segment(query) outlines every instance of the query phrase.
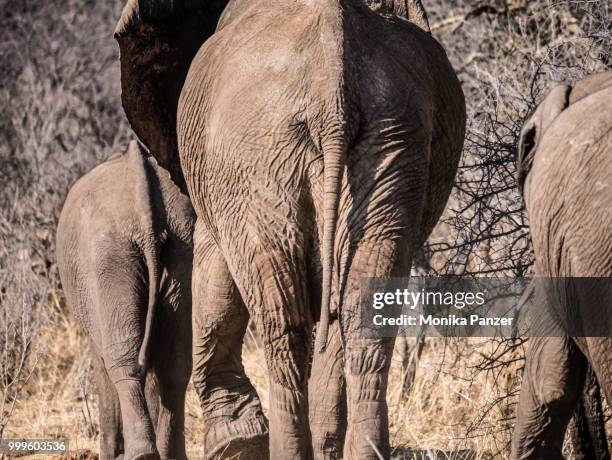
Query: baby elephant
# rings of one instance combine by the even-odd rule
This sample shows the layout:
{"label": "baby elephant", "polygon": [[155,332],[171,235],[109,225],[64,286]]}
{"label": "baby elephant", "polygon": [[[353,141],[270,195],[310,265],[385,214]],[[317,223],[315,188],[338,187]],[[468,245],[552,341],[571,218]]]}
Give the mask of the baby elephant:
{"label": "baby elephant", "polygon": [[189,200],[170,179],[169,173],[144,153],[136,142],[132,142],[125,154],[113,157],[84,176],[71,188],[61,215],[57,232],[57,252],[59,272],[69,307],[90,338],[99,398],[102,459],[185,458],[184,419],[185,392],[191,373],[191,304],[192,240],[194,214]]}
{"label": "baby elephant", "polygon": [[[562,458],[561,452],[565,430],[578,401],[586,378],[588,366],[592,367],[608,401],[612,400],[612,339],[609,330],[612,305],[612,71],[588,77],[572,86],[562,85],[553,89],[523,128],[519,145],[519,179],[529,216],[535,258],[536,276],[541,277],[537,293],[541,318],[543,312],[550,311],[570,327],[566,332],[574,337],[533,336],[530,340],[512,447],[512,457],[516,459],[543,459]],[[541,327],[545,320],[539,320],[536,326]],[[595,337],[582,337],[582,335],[599,335]]]}

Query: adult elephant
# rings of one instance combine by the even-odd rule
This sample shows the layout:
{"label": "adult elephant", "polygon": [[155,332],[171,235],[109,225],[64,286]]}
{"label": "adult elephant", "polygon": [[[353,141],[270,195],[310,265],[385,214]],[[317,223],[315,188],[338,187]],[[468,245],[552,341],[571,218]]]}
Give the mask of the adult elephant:
{"label": "adult elephant", "polygon": [[[163,77],[151,83],[139,61],[158,54],[162,57],[152,69],[174,83],[181,81],[183,68],[190,67],[178,104],[176,129],[182,170],[198,218],[194,238],[194,380],[204,412],[206,456],[246,450],[248,457],[301,458],[318,457],[375,458],[389,455],[386,389],[394,338],[368,339],[361,336],[359,292],[362,277],[408,277],[413,253],[428,236],[446,204],[460,156],[465,131],[465,106],[460,84],[441,46],[429,35],[425,12],[418,1],[372,2],[361,0],[230,0],[214,33],[200,49],[192,62],[168,57],[178,48],[182,57],[193,54],[175,44],[186,42],[183,35],[196,34],[203,40],[205,26],[192,25],[195,16],[210,20],[211,1],[129,3],[117,31],[122,52],[123,88],[128,118],[144,124],[137,131],[145,143],[155,143],[165,116],[175,107],[175,101],[158,107],[152,102],[161,95],[141,90],[149,85],[156,92]],[[239,353],[249,313],[255,320],[263,340],[270,379],[270,438],[257,395],[243,370]],[[320,316],[308,395],[308,378],[312,330],[316,315]]]}
{"label": "adult elephant", "polygon": [[[593,327],[610,321],[612,262],[612,136],[612,72],[590,76],[573,86],[561,85],[552,90],[523,128],[519,144],[519,180],[530,219],[531,234],[536,261],[536,275],[551,281],[538,284],[538,299],[571,325],[583,323],[588,333]],[[534,337],[530,340],[513,441],[512,456],[517,459],[560,458],[564,432],[580,397],[590,363],[608,400],[612,397],[612,338],[606,337]]]}

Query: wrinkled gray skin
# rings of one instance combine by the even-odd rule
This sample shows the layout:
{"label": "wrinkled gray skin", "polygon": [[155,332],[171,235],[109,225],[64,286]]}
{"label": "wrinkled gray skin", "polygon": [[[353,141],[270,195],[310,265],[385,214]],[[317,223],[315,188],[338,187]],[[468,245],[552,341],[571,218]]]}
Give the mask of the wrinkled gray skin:
{"label": "wrinkled gray skin", "polygon": [[[237,0],[228,3],[215,33],[203,45],[189,66],[177,111],[178,148],[184,177],[198,217],[194,237],[194,381],[204,413],[204,452],[208,458],[242,451],[246,458],[335,458],[366,459],[389,456],[386,390],[394,338],[375,340],[361,337],[359,291],[362,277],[408,276],[414,251],[424,242],[446,204],[462,148],[465,125],[465,105],[460,85],[442,47],[427,33],[425,11],[415,17],[421,28],[396,14],[413,12],[420,2],[376,2],[374,13],[364,0]],[[158,73],[183,71],[163,50],[171,54],[177,43],[185,43],[189,28],[180,25],[216,3],[191,1],[168,3],[130,1],[116,30],[121,49],[123,100],[127,115],[144,143],[159,143],[156,128],[174,104],[157,109],[159,85],[150,93],[141,89],[151,86],[150,68],[142,64],[139,56],[158,56]],[[262,338],[270,377],[270,423],[264,418],[257,395],[241,365],[241,345],[249,314],[255,321]],[[318,336],[308,381],[313,325],[320,314]],[[143,37],[160,23],[171,24],[148,42]],[[192,30],[204,40],[205,14]],[[144,112],[152,118],[149,127]]]}
{"label": "wrinkled gray skin", "polygon": [[[519,178],[530,220],[531,234],[536,261],[536,275],[546,277],[612,277],[612,160],[612,72],[590,76],[573,86],[563,85],[552,89],[523,129],[519,145]],[[612,339],[608,337],[567,338],[559,337],[535,337],[530,340],[512,447],[512,457],[516,459],[560,459],[565,429],[578,402],[590,363],[609,402],[612,395]],[[578,311],[594,314],[599,311],[611,311],[609,304],[602,308],[590,302],[581,304],[579,299],[599,299],[605,302],[612,302],[609,282],[603,282],[600,291],[576,294],[574,304],[562,306],[572,316]],[[547,293],[540,293],[539,300],[545,299]]]}
{"label": "wrinkled gray skin", "polygon": [[57,252],[59,272],[69,307],[90,339],[100,406],[100,447],[102,459],[185,458],[184,421],[184,398],[191,371],[191,300],[192,234],[195,217],[188,199],[171,180],[169,174],[132,142],[126,154],[116,156],[89,172],[72,187],[62,211],[57,232]]}
{"label": "wrinkled gray skin", "polygon": [[589,366],[581,398],[568,427],[566,435],[573,448],[573,458],[576,460],[610,460],[610,454],[607,440],[607,436],[600,387],[598,383],[593,369]]}

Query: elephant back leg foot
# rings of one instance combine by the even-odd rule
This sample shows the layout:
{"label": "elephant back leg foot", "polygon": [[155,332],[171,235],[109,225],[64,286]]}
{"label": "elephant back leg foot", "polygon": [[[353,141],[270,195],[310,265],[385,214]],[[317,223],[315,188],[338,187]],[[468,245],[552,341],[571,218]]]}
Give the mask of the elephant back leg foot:
{"label": "elephant back leg foot", "polygon": [[140,276],[139,268],[135,266],[116,274],[116,260],[122,260],[129,249],[120,250],[121,259],[115,253],[99,260],[98,273],[99,297],[97,307],[101,340],[98,350],[103,361],[106,372],[117,394],[121,413],[125,460],[133,460],[143,458],[157,458],[158,454],[155,444],[155,435],[147,405],[144,379],[133,375],[136,368],[144,325],[140,319],[142,308],[146,308],[146,302],[142,297],[139,289],[135,289],[139,282]]}
{"label": "elephant back leg foot", "polygon": [[301,247],[286,247],[278,250],[262,233],[258,238],[262,243],[234,253],[232,263],[241,268],[236,275],[236,281],[255,320],[263,345],[269,375],[270,425],[270,456],[275,459],[312,459],[312,447],[308,416],[308,387],[307,383],[313,324],[310,308],[305,258]]}
{"label": "elephant back leg foot", "polygon": [[96,385],[98,397],[100,432],[100,460],[115,460],[123,457],[124,443],[122,433],[122,425],[119,399],[116,391],[108,376],[102,360],[94,350],[92,345],[92,358]]}
{"label": "elephant back leg foot", "polygon": [[344,449],[345,459],[368,459],[389,458],[390,454],[388,423],[388,409],[386,401],[386,392],[388,381],[388,371],[394,342],[391,337],[378,340],[366,339],[352,339],[347,342],[345,370],[347,390],[348,425]]}
{"label": "elephant back leg foot", "polygon": [[185,298],[179,303],[162,304],[158,307],[160,311],[158,322],[159,329],[164,331],[163,344],[160,340],[152,351],[152,371],[147,379],[147,390],[151,381],[156,382],[158,408],[155,417],[151,412],[149,402],[149,410],[155,425],[156,443],[161,459],[171,459],[182,460],[186,459],[185,426],[185,398],[192,368],[191,298]]}
{"label": "elephant back leg foot", "polygon": [[151,459],[158,459],[159,455],[156,448],[154,428],[149,416],[144,389],[144,381],[130,376],[134,366],[119,368],[109,372],[119,397],[123,424],[123,437],[125,441],[125,451],[124,460]]}
{"label": "elephant back leg foot", "polygon": [[268,422],[263,413],[258,395],[246,374],[242,362],[242,344],[249,318],[248,313],[242,302],[222,254],[198,222],[194,236],[193,311],[193,382],[199,397],[205,422],[203,447],[205,458],[233,458],[242,455],[255,460],[269,458]]}
{"label": "elephant back leg foot", "polygon": [[517,419],[512,441],[511,459],[562,459],[562,447],[566,428],[581,396],[587,369],[586,359],[572,340],[566,337],[531,337],[527,352],[525,369],[517,413]]}
{"label": "elephant back leg foot", "polygon": [[346,285],[343,290],[341,310],[341,326],[346,339],[345,348],[344,371],[347,393],[347,429],[344,447],[344,459],[370,459],[389,458],[391,454],[389,442],[388,409],[386,398],[388,383],[388,374],[392,358],[395,336],[375,338],[366,337],[363,332],[365,318],[363,314],[368,307],[362,305],[362,279],[370,277],[386,278],[405,275],[411,259],[407,246],[399,246],[400,239],[377,240],[366,234],[352,254]]}
{"label": "elephant back leg foot", "polygon": [[169,343],[167,359],[155,363],[156,372],[159,383],[159,405],[158,416],[154,418],[157,448],[161,459],[170,459],[183,460],[187,458],[185,440],[185,396],[191,371],[191,350],[178,351]]}

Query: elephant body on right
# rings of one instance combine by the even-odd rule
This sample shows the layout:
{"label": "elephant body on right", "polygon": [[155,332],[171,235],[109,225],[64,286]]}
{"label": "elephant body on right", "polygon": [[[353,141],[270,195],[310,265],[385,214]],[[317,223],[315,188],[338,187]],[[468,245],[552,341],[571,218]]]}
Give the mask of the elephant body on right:
{"label": "elephant body on right", "polygon": [[[612,72],[590,76],[573,86],[562,85],[553,89],[523,128],[519,148],[519,177],[529,217],[536,264],[536,276],[553,280],[539,285],[538,299],[544,305],[550,305],[573,321],[604,322],[610,331],[612,292],[612,162]],[[590,364],[609,402],[612,397],[612,337],[550,337],[541,336],[530,339],[511,456],[516,459],[562,458],[561,451],[565,430],[581,395]],[[583,288],[587,276],[601,281],[589,283],[588,292]],[[541,289],[544,284],[555,289]]]}

